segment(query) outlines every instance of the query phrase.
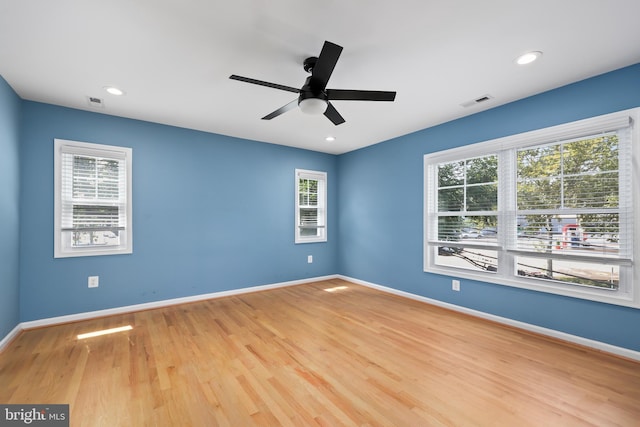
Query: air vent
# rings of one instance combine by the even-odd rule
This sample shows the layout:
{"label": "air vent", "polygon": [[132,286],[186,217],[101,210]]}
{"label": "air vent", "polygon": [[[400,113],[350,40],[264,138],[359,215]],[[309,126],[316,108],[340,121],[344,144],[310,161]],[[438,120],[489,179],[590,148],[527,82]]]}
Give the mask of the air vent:
{"label": "air vent", "polygon": [[473,100],[460,104],[463,107],[467,108],[493,99],[493,96],[487,94]]}
{"label": "air vent", "polygon": [[104,104],[103,99],[96,97],[87,96],[86,98],[87,98],[88,105],[94,108],[104,108]]}

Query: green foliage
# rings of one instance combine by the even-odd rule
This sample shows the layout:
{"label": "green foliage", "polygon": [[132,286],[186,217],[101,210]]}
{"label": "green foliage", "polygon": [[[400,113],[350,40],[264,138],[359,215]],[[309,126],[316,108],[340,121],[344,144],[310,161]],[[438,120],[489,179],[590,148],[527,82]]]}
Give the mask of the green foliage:
{"label": "green foliage", "polygon": [[318,181],[310,179],[299,179],[299,205],[304,206],[317,206],[318,202]]}
{"label": "green foliage", "polygon": [[[494,155],[469,159],[464,161],[452,162],[439,165],[438,170],[438,211],[445,212],[468,211],[466,212],[496,211],[498,198],[498,158]],[[468,215],[453,217],[441,217],[439,221],[439,240],[457,240],[461,229],[465,227],[475,228],[479,230],[485,227],[497,227],[497,217],[492,215]]]}
{"label": "green foliage", "polygon": [[[576,222],[589,231],[590,235],[607,235],[614,239],[618,232],[618,213],[605,210],[618,207],[618,135],[610,134],[595,137],[522,149],[517,151],[516,165],[517,169],[517,210],[542,211],[538,214],[526,216],[524,226],[518,231],[530,235],[548,232],[548,241],[544,246],[546,251],[551,251],[553,227],[559,223],[561,214],[545,212],[543,210],[603,209],[603,213],[576,214]],[[440,239],[450,239],[465,226],[479,229],[497,226],[497,215],[473,215],[473,212],[497,211],[498,193],[498,159],[496,154],[438,165],[438,212],[462,212],[458,217],[440,217]]]}
{"label": "green foliage", "polygon": [[484,211],[497,209],[497,196],[498,162],[497,156],[487,156],[458,162],[453,162],[439,165],[438,172],[438,211]]}
{"label": "green foliage", "polygon": [[[619,200],[618,189],[618,135],[604,135],[598,137],[584,139],[563,143],[519,150],[517,156],[518,181],[517,186],[517,206],[519,210],[602,208],[617,208]],[[617,233],[618,213],[603,213],[578,214],[575,220],[593,235]],[[559,215],[527,215],[527,223],[534,224],[546,223]]]}

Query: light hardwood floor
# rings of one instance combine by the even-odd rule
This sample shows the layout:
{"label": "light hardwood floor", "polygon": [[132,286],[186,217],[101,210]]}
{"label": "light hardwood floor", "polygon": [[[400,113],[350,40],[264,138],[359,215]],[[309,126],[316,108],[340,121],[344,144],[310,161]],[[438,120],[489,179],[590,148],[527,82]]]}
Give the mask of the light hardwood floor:
{"label": "light hardwood floor", "polygon": [[[0,354],[0,403],[69,403],[71,408],[71,426],[352,426],[640,426],[640,364],[524,332],[339,280],[333,280],[25,331]],[[78,341],[77,334],[129,324],[134,328],[130,331]],[[324,291],[338,286],[347,287],[333,292]]]}

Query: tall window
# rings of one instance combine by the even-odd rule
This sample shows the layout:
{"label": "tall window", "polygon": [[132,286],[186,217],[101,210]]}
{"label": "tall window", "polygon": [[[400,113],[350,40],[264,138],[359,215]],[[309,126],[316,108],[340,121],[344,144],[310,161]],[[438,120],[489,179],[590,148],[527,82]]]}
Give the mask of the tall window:
{"label": "tall window", "polygon": [[[620,238],[620,229],[631,230],[631,212],[625,212],[621,199],[630,200],[630,186],[621,186],[620,176],[630,179],[629,170],[630,152],[622,155],[627,146],[620,147],[618,131],[595,136],[521,149],[516,152],[517,171],[516,194],[517,203],[516,221],[519,232],[516,241],[518,274],[522,276],[535,277],[587,286],[617,290],[620,283],[620,263],[624,260],[631,260],[631,239]],[[570,253],[571,259],[562,256]],[[632,237],[625,230],[624,235]]]}
{"label": "tall window", "polygon": [[[441,264],[455,267],[495,271],[498,261],[497,250],[490,248],[496,244],[498,212],[498,157],[493,155],[437,164],[437,194],[438,206],[436,215],[438,219],[438,240],[443,241],[463,243],[468,246],[462,251],[463,246],[445,246],[440,249],[442,256],[437,259]],[[447,256],[449,250],[458,256]]]}
{"label": "tall window", "polygon": [[425,156],[425,271],[434,272],[624,305],[640,306],[640,288],[633,265],[634,241],[640,219],[634,194],[638,194],[638,170],[632,169],[639,144],[638,131],[631,125],[640,118],[639,110],[635,109],[446,151]]}
{"label": "tall window", "polygon": [[296,221],[295,232],[295,243],[324,242],[327,240],[326,227],[327,176],[325,172],[295,169],[295,191],[296,195],[295,210]]}
{"label": "tall window", "polygon": [[132,152],[130,148],[117,147],[56,139],[54,144],[55,148],[55,245],[54,254],[55,258],[64,257],[119,254],[132,253],[131,210],[131,162]]}

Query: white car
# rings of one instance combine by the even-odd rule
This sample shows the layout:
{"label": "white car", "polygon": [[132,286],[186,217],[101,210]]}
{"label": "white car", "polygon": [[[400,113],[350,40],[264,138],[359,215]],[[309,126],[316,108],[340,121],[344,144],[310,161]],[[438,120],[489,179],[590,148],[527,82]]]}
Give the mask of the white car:
{"label": "white car", "polygon": [[471,228],[463,228],[459,234],[459,238],[464,239],[476,239],[480,237],[481,235],[479,231],[479,230]]}

